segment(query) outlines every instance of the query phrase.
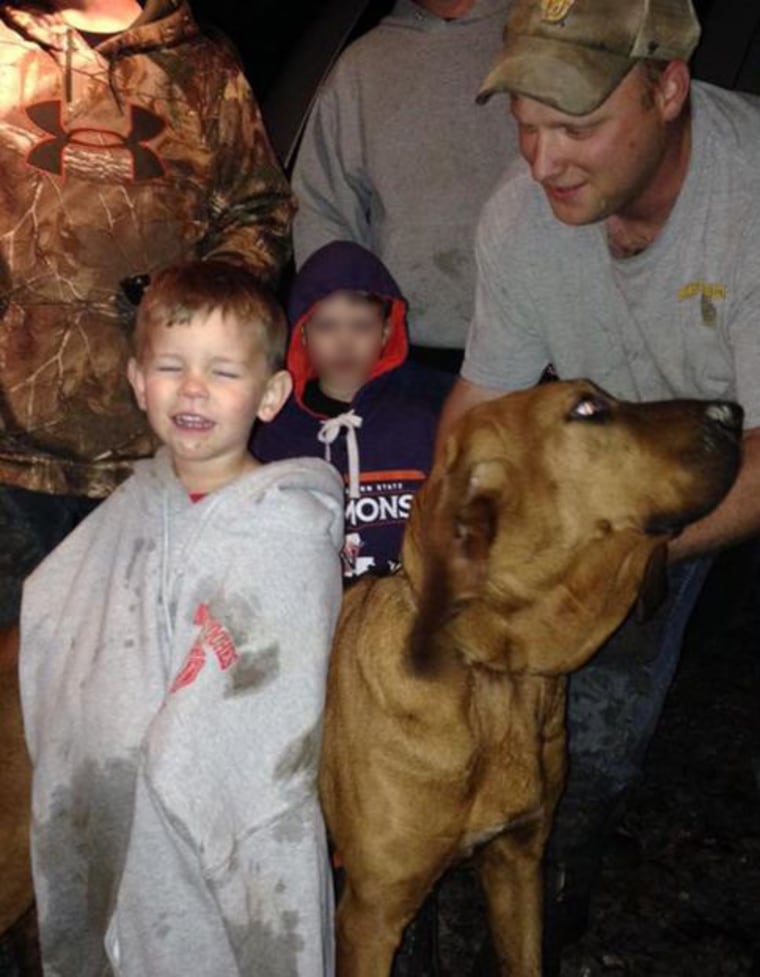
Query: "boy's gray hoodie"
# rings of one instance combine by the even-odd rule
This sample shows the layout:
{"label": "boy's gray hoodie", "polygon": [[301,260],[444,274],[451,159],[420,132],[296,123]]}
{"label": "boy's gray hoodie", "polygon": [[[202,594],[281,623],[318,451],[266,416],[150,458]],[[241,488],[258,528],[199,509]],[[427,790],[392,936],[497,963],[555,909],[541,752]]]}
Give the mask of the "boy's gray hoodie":
{"label": "boy's gray hoodie", "polygon": [[296,259],[299,266],[319,247],[334,240],[350,240],[372,250],[389,269],[409,303],[409,329],[412,343],[430,347],[464,348],[474,302],[474,234],[480,210],[506,168],[517,156],[517,132],[504,97],[478,107],[474,98],[499,52],[510,0],[476,0],[466,15],[448,22],[408,0],[398,0],[389,16],[345,51],[321,91],[307,125],[293,175],[293,187],[300,201],[293,229]]}
{"label": "boy's gray hoodie", "polygon": [[132,977],[221,977],[331,974],[333,965],[331,881],[315,784],[328,653],[341,597],[342,483],[331,467],[316,459],[273,463],[251,472],[194,504],[174,474],[165,451],[145,463],[36,570],[25,587],[22,615],[21,686],[27,737],[34,768],[32,841],[45,977],[95,977],[110,973]]}

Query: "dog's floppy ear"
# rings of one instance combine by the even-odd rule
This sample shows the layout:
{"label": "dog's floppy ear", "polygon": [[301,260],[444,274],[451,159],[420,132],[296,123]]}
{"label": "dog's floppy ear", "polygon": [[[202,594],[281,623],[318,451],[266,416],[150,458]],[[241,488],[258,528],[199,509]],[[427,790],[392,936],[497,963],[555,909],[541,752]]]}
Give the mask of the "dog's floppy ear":
{"label": "dog's floppy ear", "polygon": [[424,518],[416,542],[423,550],[422,578],[417,616],[411,633],[409,651],[411,665],[417,673],[430,672],[439,660],[439,637],[441,629],[470,600],[479,594],[487,578],[491,547],[496,535],[499,504],[507,483],[507,469],[502,459],[467,460],[457,457],[453,448],[449,445],[449,454],[436,469],[426,490]]}
{"label": "dog's floppy ear", "polygon": [[507,477],[505,466],[501,460],[476,460],[472,465],[456,466],[445,474],[441,481],[438,497],[429,512],[426,530],[426,544],[429,552],[439,557],[443,562],[451,596],[456,604],[478,593],[485,579],[491,546],[496,535],[498,503],[505,488]]}
{"label": "dog's floppy ear", "polygon": [[667,597],[668,591],[667,558],[668,552],[667,543],[662,543],[654,549],[648,561],[636,604],[636,617],[641,624],[651,619]]}

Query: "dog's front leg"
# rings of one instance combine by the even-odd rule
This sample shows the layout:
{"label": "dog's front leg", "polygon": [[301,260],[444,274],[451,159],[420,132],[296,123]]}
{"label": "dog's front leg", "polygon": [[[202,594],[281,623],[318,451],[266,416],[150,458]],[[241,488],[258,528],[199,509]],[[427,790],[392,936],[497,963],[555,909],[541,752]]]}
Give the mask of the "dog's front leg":
{"label": "dog's front leg", "polygon": [[546,833],[542,823],[501,834],[489,842],[479,854],[479,870],[486,897],[491,934],[499,961],[501,977],[541,977],[542,882],[541,859]]}
{"label": "dog's front leg", "polygon": [[361,897],[347,880],[338,906],[337,917],[336,977],[389,977],[396,949],[400,943],[406,919],[395,913],[389,899],[368,900]]}

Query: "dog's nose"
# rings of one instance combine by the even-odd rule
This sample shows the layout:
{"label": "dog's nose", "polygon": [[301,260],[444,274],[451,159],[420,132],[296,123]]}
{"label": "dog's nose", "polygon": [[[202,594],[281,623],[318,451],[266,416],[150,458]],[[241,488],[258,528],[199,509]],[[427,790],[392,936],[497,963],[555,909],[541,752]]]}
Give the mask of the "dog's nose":
{"label": "dog's nose", "polygon": [[707,420],[733,434],[739,434],[742,428],[744,413],[742,408],[737,404],[727,401],[725,402],[713,402],[707,406],[705,414]]}

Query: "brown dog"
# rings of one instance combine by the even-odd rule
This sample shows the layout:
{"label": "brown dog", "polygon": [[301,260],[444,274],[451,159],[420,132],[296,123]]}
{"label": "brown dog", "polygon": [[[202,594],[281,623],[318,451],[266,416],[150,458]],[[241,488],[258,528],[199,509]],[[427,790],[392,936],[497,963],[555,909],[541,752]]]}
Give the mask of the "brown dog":
{"label": "brown dog", "polygon": [[31,782],[31,769],[24,740],[18,686],[18,631],[13,629],[0,631],[0,935],[16,923],[32,904],[33,896],[29,849],[29,829]]}
{"label": "brown dog", "polygon": [[401,933],[438,877],[453,863],[477,849],[492,931],[503,975],[536,977],[540,974],[541,858],[565,772],[565,674],[583,665],[623,619],[639,593],[649,565],[664,571],[664,544],[674,532],[711,510],[727,492],[738,469],[741,410],[733,405],[689,401],[636,405],[618,402],[587,381],[551,384],[479,405],[462,418],[440,452],[426,488],[416,497],[403,544],[403,570],[389,578],[364,580],[347,594],[335,643],[329,678],[320,791],[328,826],[347,873],[338,912],[338,974],[342,977],[387,977]]}

